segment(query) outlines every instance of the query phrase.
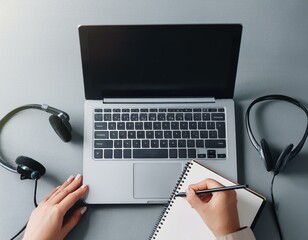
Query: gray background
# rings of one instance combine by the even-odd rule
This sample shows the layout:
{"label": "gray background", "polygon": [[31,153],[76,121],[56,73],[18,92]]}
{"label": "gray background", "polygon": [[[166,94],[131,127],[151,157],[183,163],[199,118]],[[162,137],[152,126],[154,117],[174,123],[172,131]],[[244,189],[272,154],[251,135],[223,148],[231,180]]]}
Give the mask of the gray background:
{"label": "gray background", "polygon": [[[243,23],[243,34],[235,94],[238,145],[239,179],[241,183],[246,183],[269,198],[272,174],[265,171],[257,153],[252,147],[245,132],[243,118],[247,106],[252,99],[265,94],[278,93],[290,95],[308,105],[307,86],[308,64],[308,2],[304,0],[261,0],[257,1],[247,0],[141,0],[77,1],[0,0],[0,116],[4,116],[7,112],[16,107],[28,103],[46,103],[64,110],[70,114],[74,140],[64,145],[51,130],[48,121],[48,115],[42,112],[29,110],[18,115],[7,124],[1,133],[0,146],[3,156],[13,162],[18,155],[27,155],[41,162],[46,166],[48,173],[39,183],[38,201],[70,175],[82,172],[82,143],[84,94],[77,28],[78,24],[137,24],[172,23]],[[109,240],[128,239],[141,240],[146,239],[161,211],[162,206],[103,206],[91,207],[79,225],[67,239],[100,239]],[[285,239],[304,239],[307,232],[308,213],[305,208],[308,196],[307,185],[308,153],[306,144],[301,152],[276,179],[275,190],[279,216]],[[257,137],[265,137],[271,145],[275,156],[290,143],[297,144],[303,133],[306,122],[305,116],[301,111],[289,104],[276,102],[257,107],[252,116],[253,124]],[[0,168],[0,204],[1,208],[0,223],[0,235],[2,239],[8,239],[14,235],[26,221],[33,208],[32,198],[34,182],[30,181],[19,182],[18,176]],[[269,205],[266,206],[254,231],[258,239],[279,239]]]}

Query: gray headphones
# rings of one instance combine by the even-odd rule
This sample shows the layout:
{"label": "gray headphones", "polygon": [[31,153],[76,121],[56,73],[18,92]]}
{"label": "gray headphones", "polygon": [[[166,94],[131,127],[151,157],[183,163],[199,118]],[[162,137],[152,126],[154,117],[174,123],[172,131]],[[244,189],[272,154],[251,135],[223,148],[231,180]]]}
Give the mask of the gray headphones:
{"label": "gray headphones", "polygon": [[[51,114],[49,121],[52,127],[57,134],[61,139],[63,141],[68,143],[71,139],[71,134],[72,128],[69,122],[69,115],[63,111],[52,107],[45,104],[42,105],[38,104],[27,104],[29,105],[24,105],[15,109],[11,111],[0,120],[0,133],[6,123],[16,114],[24,110],[31,109],[35,109],[44,111]],[[17,166],[12,165],[7,161],[0,157],[0,166],[14,173],[18,173],[21,175],[21,179],[33,179],[37,180],[45,174],[46,170],[44,166],[31,158],[23,156],[18,156],[15,162],[16,162]]]}

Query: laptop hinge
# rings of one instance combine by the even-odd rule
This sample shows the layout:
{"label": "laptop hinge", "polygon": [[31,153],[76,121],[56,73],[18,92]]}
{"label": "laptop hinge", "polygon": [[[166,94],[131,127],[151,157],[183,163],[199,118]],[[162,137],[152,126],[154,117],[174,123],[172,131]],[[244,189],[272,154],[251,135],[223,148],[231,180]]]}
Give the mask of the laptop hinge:
{"label": "laptop hinge", "polygon": [[103,99],[103,103],[122,103],[120,104],[127,103],[150,103],[148,104],[155,103],[167,103],[165,104],[174,103],[215,103],[215,98],[211,98],[213,97],[209,98],[107,98]]}

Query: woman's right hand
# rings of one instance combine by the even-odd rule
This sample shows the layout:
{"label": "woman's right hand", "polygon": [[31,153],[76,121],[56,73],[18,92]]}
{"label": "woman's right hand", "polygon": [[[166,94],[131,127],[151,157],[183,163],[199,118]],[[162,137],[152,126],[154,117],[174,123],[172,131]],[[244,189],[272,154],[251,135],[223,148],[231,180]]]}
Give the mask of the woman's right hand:
{"label": "woman's right hand", "polygon": [[238,212],[237,209],[237,201],[236,192],[233,190],[224,191],[211,193],[209,194],[196,195],[194,191],[222,187],[224,186],[212,179],[206,179],[196,184],[190,185],[187,189],[186,193],[187,199],[190,204],[198,213],[206,224],[217,238],[237,231],[240,229]]}

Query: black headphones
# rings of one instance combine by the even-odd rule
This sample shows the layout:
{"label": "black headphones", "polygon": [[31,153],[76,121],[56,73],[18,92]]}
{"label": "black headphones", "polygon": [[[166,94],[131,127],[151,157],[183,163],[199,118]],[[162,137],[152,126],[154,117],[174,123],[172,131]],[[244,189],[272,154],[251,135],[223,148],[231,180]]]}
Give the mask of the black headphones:
{"label": "black headphones", "polygon": [[[285,169],[287,163],[295,157],[299,153],[303,146],[307,138],[308,134],[308,110],[303,104],[296,100],[290,97],[283,95],[268,95],[255,99],[248,107],[246,111],[245,118],[245,123],[247,132],[250,140],[252,144],[258,152],[261,158],[264,162],[267,171],[273,171],[274,175],[278,174]],[[281,153],[275,164],[272,158],[270,149],[268,144],[266,140],[262,138],[259,145],[252,132],[250,124],[249,116],[251,108],[257,103],[265,101],[271,100],[276,100],[285,101],[293,104],[298,107],[304,111],[307,117],[307,126],[304,135],[297,146],[296,145],[295,149],[293,144],[289,144]]]}
{"label": "black headphones", "polygon": [[[49,121],[52,127],[60,138],[65,142],[69,142],[71,139],[71,134],[72,128],[69,122],[69,115],[63,111],[52,107],[45,104],[42,105],[38,104],[28,104],[30,105],[25,105],[17,108],[11,111],[0,120],[0,132],[6,123],[16,114],[21,111],[28,109],[35,109],[44,111],[53,114],[49,117]],[[19,173],[22,180],[25,179],[32,179],[37,180],[45,174],[46,170],[44,166],[31,158],[23,156],[18,156],[15,162],[16,162],[17,166],[12,166],[9,162],[4,160],[0,157],[0,165],[4,168],[14,173]]]}

